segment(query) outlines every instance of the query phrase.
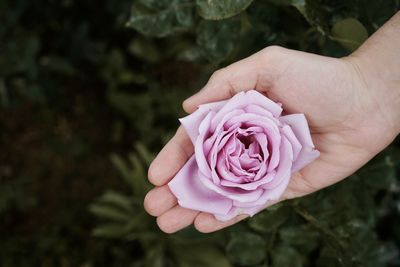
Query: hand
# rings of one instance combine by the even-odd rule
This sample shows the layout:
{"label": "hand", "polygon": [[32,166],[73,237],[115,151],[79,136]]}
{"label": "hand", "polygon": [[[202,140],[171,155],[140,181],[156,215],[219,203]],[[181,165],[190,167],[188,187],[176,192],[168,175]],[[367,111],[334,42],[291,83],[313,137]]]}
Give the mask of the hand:
{"label": "hand", "polygon": [[[182,107],[191,114],[200,104],[227,99],[242,90],[255,89],[277,102],[281,102],[286,113],[304,113],[308,120],[315,146],[321,153],[320,157],[302,170],[294,174],[287,189],[280,200],[281,201],[306,195],[335,183],[352,174],[391,142],[397,133],[388,120],[386,108],[374,95],[374,91],[369,89],[369,82],[360,70],[356,57],[337,59],[276,47],[270,47],[214,73],[207,84],[201,91],[184,102]],[[199,232],[212,232],[233,224],[245,217],[239,216],[227,222],[217,221],[212,215],[183,208],[177,205],[177,201],[166,185],[184,164],[193,152],[193,145],[181,126],[176,134],[162,150],[150,166],[149,179],[156,187],[147,194],[144,204],[147,212],[156,217],[160,229],[170,234],[193,223]]]}

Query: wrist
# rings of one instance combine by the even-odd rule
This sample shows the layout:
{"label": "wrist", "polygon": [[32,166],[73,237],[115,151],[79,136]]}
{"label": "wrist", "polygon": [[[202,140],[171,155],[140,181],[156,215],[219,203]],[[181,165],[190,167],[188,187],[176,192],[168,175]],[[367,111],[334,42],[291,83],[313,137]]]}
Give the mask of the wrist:
{"label": "wrist", "polygon": [[364,107],[371,115],[371,121],[381,127],[388,133],[390,141],[400,133],[400,55],[397,50],[400,46],[400,12],[397,12],[390,20],[375,33],[356,51],[348,57],[344,58],[344,61],[348,62],[352,70],[359,80],[360,93],[360,97],[364,103]]}
{"label": "wrist", "polygon": [[371,53],[366,49],[357,52],[343,59],[348,62],[357,80],[360,101],[361,105],[371,121],[371,123],[386,133],[385,140],[389,144],[400,132],[400,69],[390,65],[390,63],[380,60],[379,53]]}

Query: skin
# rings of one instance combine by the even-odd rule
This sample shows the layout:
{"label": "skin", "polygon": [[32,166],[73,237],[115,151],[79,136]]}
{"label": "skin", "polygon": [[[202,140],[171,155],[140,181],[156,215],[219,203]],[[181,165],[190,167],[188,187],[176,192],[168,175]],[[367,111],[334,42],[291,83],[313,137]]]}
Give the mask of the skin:
{"label": "skin", "polygon": [[[372,36],[352,55],[339,59],[291,50],[274,46],[268,47],[251,56],[215,72],[201,91],[183,102],[183,108],[189,113],[195,111],[199,104],[228,99],[240,91],[255,89],[277,102],[281,102],[286,113],[304,113],[307,117],[315,146],[321,153],[319,158],[292,176],[290,183],[280,201],[304,196],[338,182],[352,174],[392,142],[400,131],[400,52],[400,11],[394,17]],[[172,233],[193,224],[198,231],[207,233],[219,230],[246,218],[243,214],[227,222],[219,222],[210,214],[191,210],[180,207],[166,184],[170,181],[193,153],[193,146],[184,129],[180,126],[175,135],[160,152],[149,167],[148,179],[155,187],[145,197],[144,204],[146,211],[157,218],[157,222],[161,230],[167,233]]]}

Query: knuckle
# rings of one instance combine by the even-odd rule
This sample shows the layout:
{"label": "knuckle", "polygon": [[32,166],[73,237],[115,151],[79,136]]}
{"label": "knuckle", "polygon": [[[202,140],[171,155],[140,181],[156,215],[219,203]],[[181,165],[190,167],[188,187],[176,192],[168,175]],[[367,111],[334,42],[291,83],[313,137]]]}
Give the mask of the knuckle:
{"label": "knuckle", "polygon": [[224,75],[226,72],[226,68],[222,68],[217,70],[211,75],[210,80],[214,80],[224,76]]}
{"label": "knuckle", "polygon": [[283,52],[285,48],[282,47],[277,45],[271,45],[273,46],[269,46],[265,48],[266,52],[272,54],[277,54]]}
{"label": "knuckle", "polygon": [[273,46],[269,46],[263,49],[262,52],[263,57],[266,61],[270,61],[274,58],[278,57],[282,55],[286,49],[280,46],[276,45],[271,45]]}

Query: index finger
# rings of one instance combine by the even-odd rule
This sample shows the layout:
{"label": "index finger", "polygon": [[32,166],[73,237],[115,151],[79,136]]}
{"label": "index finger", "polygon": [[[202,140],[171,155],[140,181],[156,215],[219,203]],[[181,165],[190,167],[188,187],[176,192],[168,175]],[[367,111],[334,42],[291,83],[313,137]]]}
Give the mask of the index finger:
{"label": "index finger", "polygon": [[176,134],[172,138],[164,147],[159,153],[153,161],[150,166],[148,172],[148,178],[151,183],[156,186],[161,186],[168,183],[183,166],[193,153],[194,149],[191,140],[182,126],[180,126],[177,130]]}
{"label": "index finger", "polygon": [[274,64],[270,61],[275,58],[274,54],[283,48],[272,46],[264,49],[246,58],[232,64],[213,73],[206,85],[205,85],[201,91],[184,101],[183,108],[189,113],[193,112],[201,104],[228,99],[240,91],[246,91],[254,89],[266,94],[267,89],[271,88],[277,73]]}

